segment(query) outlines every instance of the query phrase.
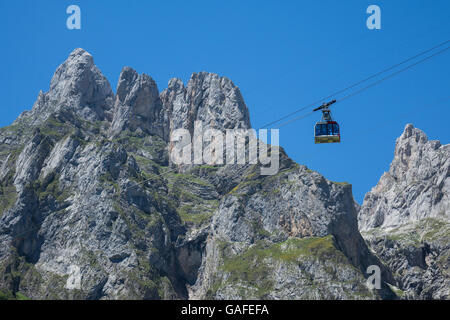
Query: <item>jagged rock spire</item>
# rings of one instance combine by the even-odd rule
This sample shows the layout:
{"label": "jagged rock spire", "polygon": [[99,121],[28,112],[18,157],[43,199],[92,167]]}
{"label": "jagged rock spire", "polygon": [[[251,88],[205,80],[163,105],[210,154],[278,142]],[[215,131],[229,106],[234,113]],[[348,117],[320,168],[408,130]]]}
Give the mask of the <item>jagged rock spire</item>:
{"label": "jagged rock spire", "polygon": [[377,227],[394,228],[405,223],[419,220],[423,218],[441,216],[449,216],[450,210],[449,204],[450,195],[449,191],[450,181],[450,145],[442,146],[440,142],[435,140],[429,140],[424,132],[416,128],[411,124],[407,124],[401,136],[397,140],[393,159],[389,171],[384,173],[377,185],[366,195],[359,216],[359,226],[362,231]]}
{"label": "jagged rock spire", "polygon": [[170,120],[170,129],[186,128],[192,131],[195,120],[202,120],[204,124],[218,129],[249,128],[251,127],[248,109],[238,87],[229,79],[213,73],[203,72],[192,74],[187,86],[184,86],[181,80],[175,78],[170,80],[168,88],[161,93],[161,98],[167,113]]}
{"label": "jagged rock spire", "polygon": [[449,299],[450,280],[447,272],[449,263],[450,249],[449,235],[450,225],[450,144],[443,145],[438,141],[428,139],[424,132],[408,123],[403,133],[397,140],[393,159],[389,171],[384,173],[377,185],[366,195],[358,216],[359,228],[372,251],[395,273],[396,283],[404,299]]}
{"label": "jagged rock spire", "polygon": [[93,57],[89,53],[79,47],[73,51],[69,56],[67,60],[58,67],[51,81],[50,86],[49,95],[50,99],[56,100],[61,102],[72,98],[82,106],[85,105],[91,106],[102,102],[106,99],[113,96],[113,94],[109,83],[94,63]]}
{"label": "jagged rock spire", "polygon": [[92,120],[103,120],[109,118],[109,112],[113,105],[113,101],[114,95],[108,81],[94,63],[93,57],[86,51],[80,48],[76,48],[69,56],[56,70],[51,80],[49,91],[45,93],[40,92],[38,98],[33,107],[31,112],[26,112],[18,119],[23,119],[27,120],[32,124],[38,124],[47,119],[50,115],[63,109],[73,111],[81,118]]}
{"label": "jagged rock spire", "polygon": [[115,102],[113,122],[111,129],[112,134],[117,134],[126,129],[133,131],[139,129],[147,133],[156,134],[166,139],[168,134],[162,111],[163,106],[159,96],[159,92],[155,81],[149,76],[145,74],[139,75],[136,71],[129,67],[124,67],[120,75],[117,87],[117,93]]}

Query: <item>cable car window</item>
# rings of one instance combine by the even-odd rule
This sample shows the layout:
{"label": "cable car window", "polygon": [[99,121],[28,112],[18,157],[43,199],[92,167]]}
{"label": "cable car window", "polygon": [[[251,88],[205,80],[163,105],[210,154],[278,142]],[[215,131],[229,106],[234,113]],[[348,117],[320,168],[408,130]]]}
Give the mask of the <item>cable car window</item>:
{"label": "cable car window", "polygon": [[339,133],[339,126],[337,124],[333,124],[333,135],[338,135]]}
{"label": "cable car window", "polygon": [[323,134],[331,136],[334,135],[339,135],[339,128],[337,124],[327,124],[326,127],[326,132]]}
{"label": "cable car window", "polygon": [[326,124],[317,124],[316,127],[316,136],[318,136],[327,135],[326,128],[327,127]]}
{"label": "cable car window", "polygon": [[328,124],[327,127],[328,130],[327,135],[333,135],[333,124]]}

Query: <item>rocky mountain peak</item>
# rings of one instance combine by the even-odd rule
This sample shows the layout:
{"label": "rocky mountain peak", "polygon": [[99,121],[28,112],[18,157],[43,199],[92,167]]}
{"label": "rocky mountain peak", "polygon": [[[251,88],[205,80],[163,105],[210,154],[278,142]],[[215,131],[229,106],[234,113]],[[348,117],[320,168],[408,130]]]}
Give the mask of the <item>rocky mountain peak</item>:
{"label": "rocky mountain peak", "polygon": [[177,78],[171,78],[169,81],[168,85],[168,89],[174,92],[182,91],[184,88],[184,84],[181,79]]}
{"label": "rocky mountain peak", "polygon": [[167,126],[164,121],[163,106],[159,96],[159,92],[155,81],[149,76],[145,74],[139,74],[133,69],[129,67],[124,67],[120,75],[117,87],[117,93],[115,103],[112,130],[113,134],[117,134],[126,128],[133,131],[138,129],[148,133],[156,134],[167,139]]}
{"label": "rocky mountain peak", "polygon": [[231,80],[226,77],[222,77],[214,73],[202,72],[192,74],[186,87],[179,78],[170,79],[168,88],[161,93],[161,98],[167,113],[170,120],[170,129],[185,128],[191,131],[193,130],[194,122],[200,120],[207,126],[220,129],[247,128],[251,127],[248,109],[246,105],[239,89]]}
{"label": "rocky mountain peak", "polygon": [[449,202],[450,196],[449,192],[450,180],[450,145],[442,145],[439,141],[429,140],[424,132],[408,123],[403,133],[397,140],[393,159],[389,171],[384,173],[379,182],[365,197],[359,216],[360,229],[365,230],[377,227],[394,228],[406,223],[426,218],[448,216],[450,212]]}
{"label": "rocky mountain peak", "polygon": [[124,67],[120,75],[115,96],[108,81],[96,65],[91,54],[80,48],[73,51],[66,60],[56,70],[51,80],[49,92],[40,92],[31,111],[26,111],[17,119],[16,124],[22,122],[28,126],[39,126],[52,115],[58,113],[62,110],[69,111],[81,119],[88,120],[92,122],[105,120],[110,123],[109,135],[116,136],[126,129],[133,132],[158,135],[165,141],[169,140],[170,132],[178,128],[186,128],[193,132],[195,121],[202,121],[204,126],[222,130],[236,128],[251,128],[249,111],[238,87],[229,79],[213,73],[205,72],[193,73],[186,86],[180,78],[170,78],[167,89],[160,93],[155,81],[148,74],[140,74],[131,67]]}
{"label": "rocky mountain peak", "polygon": [[55,72],[50,84],[50,89],[48,93],[50,100],[54,100],[59,102],[76,103],[82,108],[87,107],[93,109],[108,109],[112,106],[106,102],[114,96],[108,81],[94,63],[93,57],[89,53],[79,47],[71,53],[66,61],[59,66]]}
{"label": "rocky mountain peak", "polygon": [[394,159],[391,165],[390,172],[391,175],[396,178],[408,178],[404,176],[407,171],[418,169],[422,166],[427,165],[423,160],[423,155],[429,154],[438,149],[441,145],[439,141],[429,141],[425,133],[419,129],[415,128],[412,124],[407,124],[401,136],[397,140],[394,155]]}
{"label": "rocky mountain peak", "polygon": [[146,74],[138,74],[135,70],[130,67],[124,67],[120,75],[117,87],[117,98],[122,102],[131,103],[135,100],[141,100],[150,99],[150,103],[156,100],[159,95],[159,92],[155,81],[151,77]]}
{"label": "rocky mountain peak", "polygon": [[417,128],[415,128],[413,124],[407,124],[402,134],[399,138],[399,140],[405,140],[409,139],[413,137],[417,143],[421,142],[425,144],[428,140],[428,139],[425,133],[421,130]]}
{"label": "rocky mountain peak", "polygon": [[78,48],[73,51],[66,60],[56,70],[51,80],[48,92],[40,92],[36,101],[31,111],[26,111],[19,117],[18,121],[24,121],[30,125],[39,125],[51,115],[63,109],[73,111],[81,118],[93,121],[108,119],[110,116],[110,110],[113,105],[114,95],[108,81],[94,63],[93,57],[85,50]]}
{"label": "rocky mountain peak", "polygon": [[192,74],[187,87],[188,94],[192,97],[194,101],[198,101],[197,115],[199,119],[204,121],[212,126],[217,126],[224,129],[235,128],[251,128],[249,113],[248,109],[241,94],[240,90],[229,78],[218,75],[214,73],[202,72]]}
{"label": "rocky mountain peak", "polygon": [[442,145],[439,141],[429,140],[424,132],[408,123],[403,133],[397,140],[393,159],[389,171],[384,173],[377,185],[366,195],[358,216],[359,228],[370,247],[397,275],[397,285],[401,290],[401,294],[404,298],[417,299],[448,299],[450,295],[450,280],[447,272],[450,261],[450,177],[450,144]]}

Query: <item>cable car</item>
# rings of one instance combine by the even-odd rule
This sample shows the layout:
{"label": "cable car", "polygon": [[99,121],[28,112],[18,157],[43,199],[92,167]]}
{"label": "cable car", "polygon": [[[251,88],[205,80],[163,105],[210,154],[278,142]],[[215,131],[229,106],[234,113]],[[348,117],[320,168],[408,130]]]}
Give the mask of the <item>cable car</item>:
{"label": "cable car", "polygon": [[315,111],[322,110],[322,120],[316,123],[314,128],[315,142],[316,144],[321,143],[340,143],[340,131],[338,123],[332,119],[331,112],[329,109],[330,105],[336,102],[336,100],[332,100],[331,102],[325,103],[319,107],[313,110]]}

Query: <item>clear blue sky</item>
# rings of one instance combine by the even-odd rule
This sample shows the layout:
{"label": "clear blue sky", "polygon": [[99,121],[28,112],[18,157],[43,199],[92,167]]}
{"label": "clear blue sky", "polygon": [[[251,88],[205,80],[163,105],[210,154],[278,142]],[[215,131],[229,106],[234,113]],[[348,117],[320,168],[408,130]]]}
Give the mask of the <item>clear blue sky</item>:
{"label": "clear blue sky", "polygon": [[[376,1],[347,0],[285,1],[214,0],[204,1],[84,0],[10,1],[1,0],[0,5],[0,30],[2,38],[0,86],[1,102],[0,126],[9,125],[23,110],[30,109],[40,89],[47,91],[54,71],[75,47],[82,47],[93,55],[96,63],[110,81],[114,90],[122,67],[128,64],[139,72],[150,74],[157,82],[161,91],[171,77],[180,77],[186,82],[192,72],[208,71],[229,77],[240,87],[250,111],[252,124],[256,128],[425,49],[450,38],[450,0],[420,1],[416,0]],[[441,100],[449,96],[450,50],[445,53],[336,106],[334,116],[341,123],[342,143],[338,145],[313,145],[313,124],[321,116],[310,117],[282,128],[280,132],[280,143],[294,160],[322,173],[327,178],[336,181],[347,181],[353,185],[355,199],[360,203],[366,192],[375,185],[392,160],[395,140],[401,134],[406,123],[412,123],[426,132],[430,138],[449,144],[450,102]],[[80,5],[82,13],[82,30],[66,29],[66,8],[72,4]],[[381,7],[382,30],[366,29],[366,9],[371,3]]]}

